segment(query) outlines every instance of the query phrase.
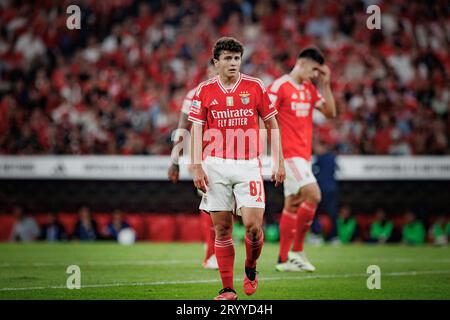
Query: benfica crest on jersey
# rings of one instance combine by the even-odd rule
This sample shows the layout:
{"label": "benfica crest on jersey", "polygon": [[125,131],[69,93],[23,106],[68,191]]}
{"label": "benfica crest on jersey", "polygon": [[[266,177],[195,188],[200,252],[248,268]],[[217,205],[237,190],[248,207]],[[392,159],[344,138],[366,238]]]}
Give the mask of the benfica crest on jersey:
{"label": "benfica crest on jersey", "polygon": [[250,97],[249,99],[250,94],[248,92],[244,91],[245,92],[241,92],[239,95],[241,98],[242,103],[245,105],[247,105],[250,101]]}

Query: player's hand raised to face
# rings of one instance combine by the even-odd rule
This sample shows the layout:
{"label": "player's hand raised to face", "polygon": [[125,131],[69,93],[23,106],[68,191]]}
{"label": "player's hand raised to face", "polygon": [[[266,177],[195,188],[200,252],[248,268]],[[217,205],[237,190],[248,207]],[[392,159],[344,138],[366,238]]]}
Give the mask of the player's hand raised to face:
{"label": "player's hand raised to face", "polygon": [[194,165],[193,168],[193,180],[195,187],[199,189],[205,193],[207,192],[208,178],[201,165]]}
{"label": "player's hand raised to face", "polygon": [[319,67],[319,82],[323,85],[329,85],[330,83],[331,76],[331,72],[330,68],[326,65],[325,64]]}

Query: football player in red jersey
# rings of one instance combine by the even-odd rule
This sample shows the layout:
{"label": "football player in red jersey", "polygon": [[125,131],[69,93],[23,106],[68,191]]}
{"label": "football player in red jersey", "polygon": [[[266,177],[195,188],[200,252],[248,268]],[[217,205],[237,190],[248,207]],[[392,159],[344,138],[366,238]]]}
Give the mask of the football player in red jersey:
{"label": "football player in red jersey", "polygon": [[[232,239],[233,211],[240,215],[246,230],[245,244],[246,248],[246,256],[243,288],[246,295],[255,294],[258,284],[256,266],[263,244],[263,232],[262,228],[265,200],[263,180],[261,176],[261,164],[258,157],[261,151],[259,137],[259,116],[264,122],[265,126],[269,131],[269,139],[274,140],[277,135],[279,144],[278,126],[275,116],[277,112],[271,103],[267,93],[261,80],[240,73],[243,45],[233,38],[226,37],[218,39],[213,48],[214,63],[220,75],[200,84],[193,99],[189,117],[192,122],[192,139],[191,158],[194,176],[194,185],[204,192],[200,208],[211,213],[216,234],[215,251],[222,283],[222,289],[214,300],[237,300],[233,282],[233,272],[235,253]],[[280,147],[279,153],[275,155],[275,167],[272,178],[277,186],[283,182],[285,176],[284,163]]]}
{"label": "football player in red jersey", "polygon": [[[176,146],[182,142],[184,136],[181,134],[181,130],[185,130],[189,131],[192,123],[188,119],[191,104],[197,88],[192,88],[187,94],[183,101],[181,109],[180,116],[177,128],[175,132],[174,141],[174,146],[171,158],[172,162],[168,170],[168,179],[174,183],[177,183],[179,178],[179,154]],[[205,256],[202,265],[205,269],[218,269],[217,261],[214,252],[215,233],[209,213],[201,210],[201,221],[202,229],[206,243]],[[208,63],[207,74],[208,79],[214,77],[217,73],[213,61],[212,60]],[[201,191],[198,190],[200,196],[202,196]]]}
{"label": "football player in red jersey", "polygon": [[[282,271],[306,271],[313,272],[315,268],[308,259],[303,251],[303,245],[305,237],[312,223],[316,209],[321,199],[321,193],[311,168],[313,117],[314,108],[320,111],[328,118],[334,118],[336,114],[336,108],[330,85],[330,69],[324,62],[322,54],[316,48],[307,48],[300,53],[294,67],[291,72],[275,80],[268,88],[270,99],[278,111],[277,119],[280,127],[283,155],[285,159],[286,177],[284,184],[284,206],[280,221],[280,246],[278,262],[275,270]],[[318,90],[312,82],[313,80],[318,82]],[[293,241],[292,252],[290,250]]]}

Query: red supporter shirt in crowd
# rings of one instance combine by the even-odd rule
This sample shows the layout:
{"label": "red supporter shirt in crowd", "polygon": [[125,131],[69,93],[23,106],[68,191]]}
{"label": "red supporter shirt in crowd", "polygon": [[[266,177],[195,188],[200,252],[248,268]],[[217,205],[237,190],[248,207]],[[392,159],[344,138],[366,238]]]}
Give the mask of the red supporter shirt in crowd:
{"label": "red supporter shirt in crowd", "polygon": [[312,139],[313,121],[312,119],[314,107],[320,107],[325,101],[312,83],[306,81],[301,84],[296,83],[294,79],[289,75],[284,75],[272,83],[268,88],[269,97],[278,111],[277,118],[281,133],[283,155],[285,158],[300,157],[308,161],[311,159],[312,147]]}
{"label": "red supporter shirt in crowd", "polygon": [[225,89],[217,76],[200,84],[193,99],[188,120],[204,125],[203,141],[206,141],[203,149],[204,157],[211,156],[229,159],[252,159],[258,157],[261,151],[259,140],[259,116],[265,121],[276,115],[277,111],[272,104],[261,80],[244,74],[240,73],[237,81],[231,89]]}

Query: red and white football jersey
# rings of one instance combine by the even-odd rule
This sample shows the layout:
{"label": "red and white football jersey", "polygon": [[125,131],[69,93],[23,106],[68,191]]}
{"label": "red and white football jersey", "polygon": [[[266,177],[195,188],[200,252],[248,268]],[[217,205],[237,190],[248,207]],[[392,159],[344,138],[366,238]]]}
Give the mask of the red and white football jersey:
{"label": "red and white football jersey", "polygon": [[281,133],[283,155],[285,158],[300,157],[310,161],[312,150],[313,112],[315,107],[320,107],[325,101],[316,88],[312,83],[306,81],[301,84],[296,83],[294,79],[289,75],[285,75],[275,80],[267,89],[271,100],[278,112],[277,118]]}
{"label": "red and white football jersey", "polygon": [[240,73],[236,83],[231,89],[225,89],[217,76],[200,84],[192,101],[189,117],[190,121],[204,125],[203,152],[204,157],[211,156],[229,159],[252,159],[258,157],[262,150],[259,139],[259,130],[258,115],[265,121],[277,114],[277,110],[273,105],[261,80],[244,74]]}

